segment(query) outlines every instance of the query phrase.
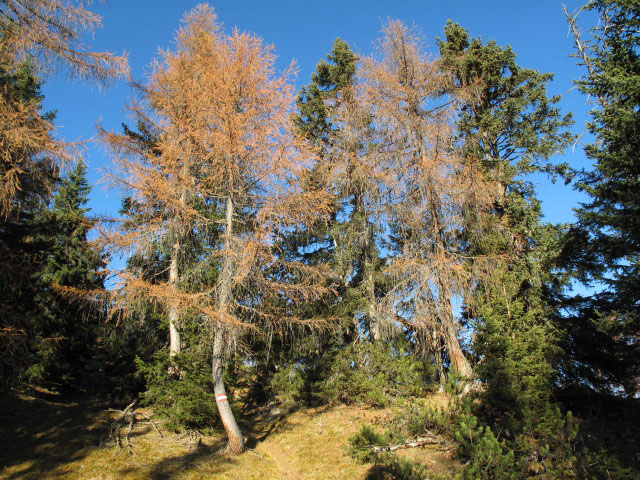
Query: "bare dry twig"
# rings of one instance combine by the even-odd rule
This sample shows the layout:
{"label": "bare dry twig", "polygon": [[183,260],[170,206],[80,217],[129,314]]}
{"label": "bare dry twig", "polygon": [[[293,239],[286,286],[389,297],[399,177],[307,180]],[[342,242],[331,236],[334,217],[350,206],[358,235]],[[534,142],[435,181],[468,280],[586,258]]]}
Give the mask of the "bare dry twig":
{"label": "bare dry twig", "polygon": [[[121,414],[118,418],[111,423],[110,427],[109,434],[105,443],[114,443],[117,447],[126,448],[129,454],[133,454],[133,448],[131,444],[130,437],[136,424],[142,424],[146,423],[151,425],[161,438],[164,438],[156,423],[147,415],[135,409],[139,401],[136,399],[127,406],[124,410],[112,409],[108,409],[109,412],[117,412]],[[128,424],[127,432],[124,436],[124,443],[121,431]],[[141,421],[142,417],[145,421]]]}

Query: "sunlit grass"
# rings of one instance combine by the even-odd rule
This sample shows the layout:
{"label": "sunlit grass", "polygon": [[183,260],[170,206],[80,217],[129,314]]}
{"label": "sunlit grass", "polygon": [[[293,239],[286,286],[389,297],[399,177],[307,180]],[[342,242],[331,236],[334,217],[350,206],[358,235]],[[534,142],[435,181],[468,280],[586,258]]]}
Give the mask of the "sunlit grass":
{"label": "sunlit grass", "polygon": [[[114,414],[103,410],[107,407],[95,403],[69,404],[53,403],[26,397],[11,397],[1,406],[9,415],[6,423],[0,427],[0,466],[0,479],[63,479],[67,480],[116,479],[226,479],[230,480],[271,479],[374,479],[372,465],[361,465],[348,456],[348,441],[362,423],[383,423],[388,412],[357,407],[345,407],[304,409],[287,415],[272,415],[270,411],[243,419],[250,449],[241,455],[232,458],[224,453],[224,435],[203,436],[198,444],[165,430],[163,439],[148,425],[139,425],[131,434],[132,451],[102,442],[108,437],[109,422]],[[452,472],[452,459],[445,453],[424,448],[402,454],[434,468],[434,474]]]}

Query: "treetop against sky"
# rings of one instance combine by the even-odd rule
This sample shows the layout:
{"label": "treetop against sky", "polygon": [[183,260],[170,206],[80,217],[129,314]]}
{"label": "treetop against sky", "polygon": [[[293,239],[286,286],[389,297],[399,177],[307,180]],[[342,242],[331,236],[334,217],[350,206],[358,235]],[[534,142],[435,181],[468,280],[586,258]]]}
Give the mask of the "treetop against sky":
{"label": "treetop against sky", "polygon": [[[468,29],[471,36],[494,41],[503,46],[510,45],[516,54],[519,66],[555,74],[554,80],[549,86],[549,93],[562,95],[561,110],[573,112],[576,122],[573,132],[582,133],[588,109],[584,97],[573,88],[573,83],[583,72],[572,57],[572,41],[562,10],[562,1],[544,0],[537,2],[509,2],[504,0],[447,2],[408,0],[393,2],[379,0],[327,1],[320,4],[291,0],[268,2],[253,0],[238,2],[224,1],[211,3],[228,32],[235,28],[257,34],[275,47],[277,69],[285,70],[293,59],[297,63],[297,86],[307,84],[317,62],[325,58],[333,40],[339,37],[348,42],[357,53],[369,55],[384,23],[389,18],[398,19],[421,30],[430,51],[437,55],[436,37],[443,37],[443,28],[448,18]],[[185,14],[200,2],[190,0],[181,2],[140,0],[135,2],[112,0],[109,4],[95,5],[93,9],[103,16],[103,26],[86,42],[95,50],[128,54],[133,79],[145,82],[150,72],[150,64],[160,49],[175,48],[174,34]],[[58,134],[67,140],[95,138],[98,120],[107,129],[118,129],[122,122],[131,122],[124,112],[124,104],[133,95],[130,88],[123,80],[104,92],[66,81],[64,73],[48,80],[44,86],[45,108],[57,111]],[[536,181],[546,219],[556,222],[573,221],[572,209],[582,198],[571,186],[555,185],[541,175]],[[94,187],[89,205],[95,214],[115,214],[120,206],[120,193]],[[86,144],[85,158],[89,168],[89,181],[95,185],[102,175],[101,170],[109,164],[105,151],[93,140]],[[556,159],[577,168],[588,167],[581,147],[577,146]],[[580,2],[570,0],[565,2],[570,12],[579,7]]]}

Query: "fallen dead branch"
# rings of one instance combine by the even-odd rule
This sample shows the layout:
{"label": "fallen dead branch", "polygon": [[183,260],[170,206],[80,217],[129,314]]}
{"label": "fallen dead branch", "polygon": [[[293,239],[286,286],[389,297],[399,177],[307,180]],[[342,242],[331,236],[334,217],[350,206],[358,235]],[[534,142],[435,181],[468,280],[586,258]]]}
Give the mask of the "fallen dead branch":
{"label": "fallen dead branch", "polygon": [[[123,410],[109,409],[106,411],[120,413],[119,417],[111,423],[108,437],[106,443],[112,443],[121,448],[126,448],[129,453],[133,454],[133,449],[130,441],[130,437],[135,425],[142,424],[148,424],[152,426],[161,438],[164,438],[156,423],[147,415],[134,409],[139,401],[136,399]],[[127,429],[123,442],[122,430],[127,425]]]}
{"label": "fallen dead branch", "polygon": [[384,452],[387,451],[389,452],[401,449],[421,447],[428,445],[441,445],[445,443],[445,440],[441,437],[431,434],[426,434],[411,440],[407,440],[406,442],[399,444],[387,446],[375,446],[371,447],[371,451],[374,453]]}

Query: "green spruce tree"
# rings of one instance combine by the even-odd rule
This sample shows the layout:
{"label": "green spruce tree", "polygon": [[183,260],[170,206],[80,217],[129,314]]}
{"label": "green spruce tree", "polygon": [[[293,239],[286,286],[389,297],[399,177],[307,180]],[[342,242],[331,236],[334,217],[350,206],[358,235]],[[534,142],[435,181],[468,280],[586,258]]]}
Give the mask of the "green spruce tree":
{"label": "green spruce tree", "polygon": [[[25,373],[34,362],[34,351],[33,344],[37,336],[34,330],[33,316],[38,306],[34,298],[42,288],[38,279],[44,268],[49,244],[48,225],[44,218],[50,199],[51,191],[57,179],[57,173],[49,159],[28,142],[22,143],[10,136],[11,131],[0,133],[2,143],[10,146],[3,154],[0,160],[0,172],[3,187],[9,184],[12,177],[17,174],[16,180],[21,186],[4,206],[0,222],[0,306],[4,312],[0,324],[0,377],[3,388],[9,388],[25,378]],[[0,67],[0,92],[2,104],[16,108],[30,108],[37,114],[18,126],[28,130],[41,128],[52,120],[54,114],[41,112],[43,98],[40,92],[40,81],[35,77],[29,64],[25,63],[14,70]],[[16,164],[22,167],[18,170],[14,169]]]}
{"label": "green spruce tree", "polygon": [[[439,41],[443,68],[455,76],[457,84],[476,88],[477,94],[462,110],[459,125],[467,161],[479,162],[485,175],[498,186],[499,194],[488,218],[479,218],[473,205],[469,205],[463,247],[474,255],[493,259],[491,266],[479,279],[478,286],[466,299],[466,314],[475,330],[473,349],[478,360],[475,371],[483,386],[477,394],[482,398],[475,411],[500,438],[507,439],[519,458],[535,459],[517,468],[531,468],[539,462],[542,469],[551,469],[558,458],[548,454],[545,445],[564,441],[565,437],[553,430],[564,423],[552,402],[552,392],[557,373],[560,337],[556,323],[558,315],[557,299],[566,281],[557,271],[561,228],[542,223],[540,207],[529,174],[540,172],[567,177],[567,165],[553,165],[550,159],[565,148],[573,138],[567,128],[572,124],[571,115],[562,115],[558,107],[559,97],[549,97],[545,90],[553,76],[517,66],[512,49],[469,37],[468,32],[457,24],[449,22],[445,27],[445,39]],[[558,455],[567,450],[558,447]]]}
{"label": "green spruce tree", "polygon": [[[568,320],[570,362],[567,367],[571,379],[579,384],[586,384],[600,391],[622,393],[632,397],[640,391],[640,235],[640,85],[638,81],[640,74],[640,6],[637,1],[619,0],[593,0],[584,7],[600,15],[592,39],[584,40],[576,35],[579,57],[588,71],[578,83],[580,91],[595,101],[587,128],[596,140],[586,146],[585,153],[594,163],[593,168],[582,172],[577,187],[590,198],[576,210],[578,222],[568,235],[565,251],[567,267],[577,272],[581,281],[595,292],[585,297],[575,297],[573,303],[575,315]],[[575,17],[570,17],[570,22],[576,33]]]}

